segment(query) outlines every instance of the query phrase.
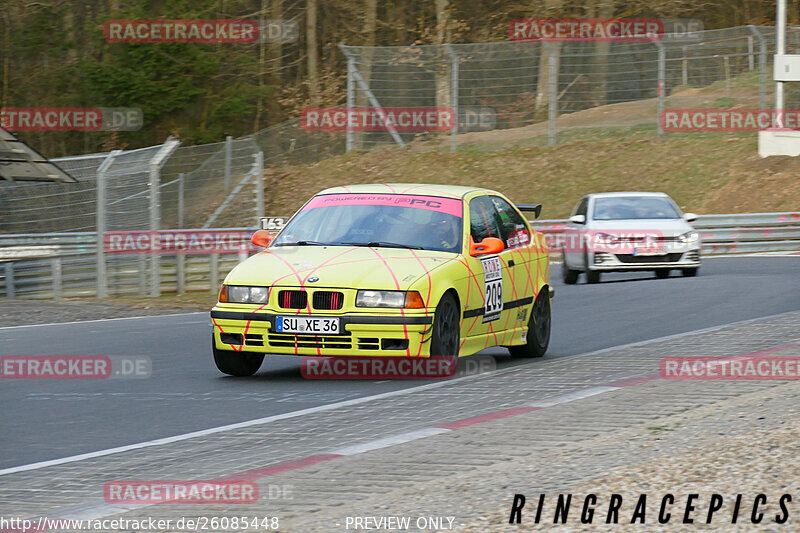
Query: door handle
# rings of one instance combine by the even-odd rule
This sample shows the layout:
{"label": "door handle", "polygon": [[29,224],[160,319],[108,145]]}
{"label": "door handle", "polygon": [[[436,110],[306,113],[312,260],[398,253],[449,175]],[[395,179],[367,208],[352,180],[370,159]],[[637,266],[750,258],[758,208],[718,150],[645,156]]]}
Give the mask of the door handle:
{"label": "door handle", "polygon": [[512,259],[508,261],[508,266],[510,267],[515,266],[515,263],[513,259]]}

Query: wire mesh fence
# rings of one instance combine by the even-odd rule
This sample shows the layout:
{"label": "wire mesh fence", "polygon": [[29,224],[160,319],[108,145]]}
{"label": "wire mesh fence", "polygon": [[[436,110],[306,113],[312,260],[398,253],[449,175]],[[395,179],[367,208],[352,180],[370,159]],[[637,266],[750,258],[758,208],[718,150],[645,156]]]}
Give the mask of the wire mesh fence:
{"label": "wire mesh fence", "polygon": [[[435,148],[504,143],[520,139],[543,144],[601,130],[638,128],[661,132],[660,112],[673,108],[767,108],[774,105],[771,70],[776,38],[775,27],[746,26],[666,36],[657,42],[511,42],[393,47],[341,47],[348,65],[347,94],[341,96],[347,107],[446,107],[455,110],[458,122],[451,132],[357,131],[309,131],[296,118],[241,138],[203,145],[171,147],[163,164],[153,166],[164,145],[128,151],[61,158],[53,160],[78,180],[78,184],[0,183],[0,234],[35,234],[98,231],[98,212],[102,218],[101,231],[228,227],[254,228],[264,211],[280,208],[271,204],[269,193],[280,178],[282,167],[310,164],[352,150],[370,150],[382,145],[415,143]],[[181,257],[113,256],[102,260],[108,268],[108,294],[144,293],[158,284],[163,269],[169,277],[185,263]],[[78,290],[91,290],[98,261],[69,247],[58,265],[58,274],[81,281]],[[18,260],[17,275],[24,277],[25,267],[55,269],[54,258]],[[800,87],[787,84],[785,108],[800,108]],[[788,28],[787,53],[800,53],[800,28]],[[113,155],[113,163],[104,170],[103,205],[98,205],[98,171]],[[218,272],[209,258],[202,258],[210,272]]]}
{"label": "wire mesh fence", "polygon": [[[672,107],[692,108],[769,107],[775,102],[771,88],[772,55],[775,51],[775,27],[745,26],[733,28],[665,35],[657,42],[513,42],[395,47],[355,47],[340,45],[349,63],[348,105],[383,107],[451,107],[458,113],[458,126],[448,134],[348,131],[348,148],[366,150],[385,143],[403,144],[415,141],[449,141],[453,147],[460,143],[542,137],[554,145],[557,133],[581,129],[637,126],[657,130],[660,110]],[[800,51],[800,28],[789,28],[787,35],[787,54]],[[800,107],[800,91],[789,87],[785,107]]]}

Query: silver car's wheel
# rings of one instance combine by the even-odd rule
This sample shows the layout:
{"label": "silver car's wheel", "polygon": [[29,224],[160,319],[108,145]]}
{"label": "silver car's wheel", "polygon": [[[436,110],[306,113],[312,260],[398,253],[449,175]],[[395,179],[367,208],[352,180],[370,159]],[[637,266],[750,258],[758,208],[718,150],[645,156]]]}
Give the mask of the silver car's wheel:
{"label": "silver car's wheel", "polygon": [[586,275],[587,279],[587,283],[591,284],[595,284],[600,282],[601,276],[601,272],[599,271],[587,270]]}
{"label": "silver car's wheel", "polygon": [[564,284],[574,284],[577,282],[579,275],[579,271],[568,268],[566,261],[562,261],[562,276]]}

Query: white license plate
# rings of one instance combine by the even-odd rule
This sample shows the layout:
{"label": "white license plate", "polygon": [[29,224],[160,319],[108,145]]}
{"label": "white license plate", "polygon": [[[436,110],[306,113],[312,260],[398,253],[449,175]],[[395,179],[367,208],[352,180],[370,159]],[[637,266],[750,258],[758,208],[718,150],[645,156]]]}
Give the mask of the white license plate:
{"label": "white license plate", "polygon": [[632,255],[637,256],[656,256],[665,255],[665,250],[661,248],[655,247],[645,247],[641,248],[633,248],[633,252]]}
{"label": "white license plate", "polygon": [[276,331],[279,333],[296,333],[311,334],[334,335],[340,333],[340,319],[336,317],[277,316],[276,321]]}

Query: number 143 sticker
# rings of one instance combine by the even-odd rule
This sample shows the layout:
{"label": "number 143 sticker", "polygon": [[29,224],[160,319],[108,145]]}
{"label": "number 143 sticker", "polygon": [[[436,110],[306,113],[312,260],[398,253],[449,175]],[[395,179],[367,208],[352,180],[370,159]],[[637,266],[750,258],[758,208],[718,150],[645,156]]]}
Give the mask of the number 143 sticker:
{"label": "number 143 sticker", "polygon": [[484,323],[499,319],[503,309],[503,292],[502,263],[499,257],[492,257],[490,258],[481,259],[484,272],[485,290],[485,300],[484,313],[482,321]]}

